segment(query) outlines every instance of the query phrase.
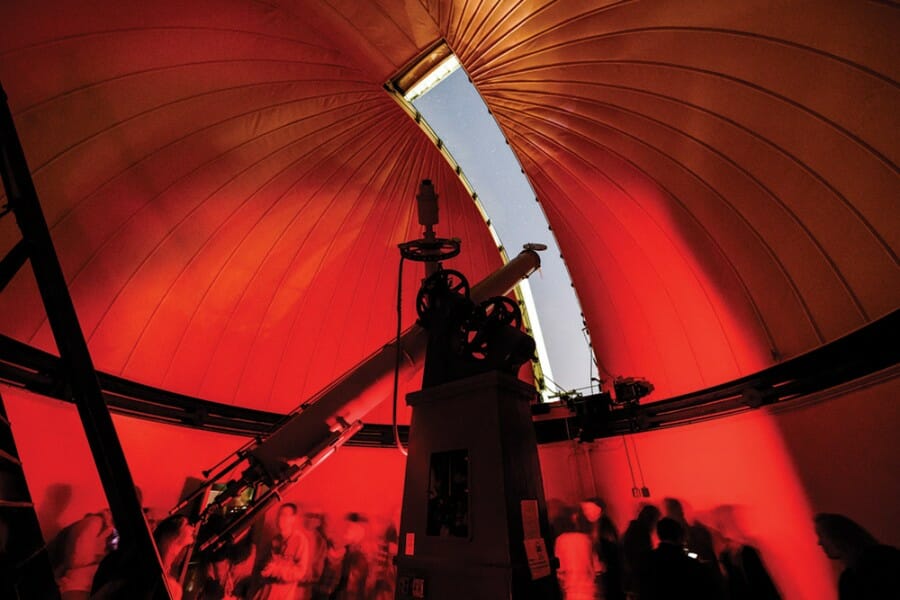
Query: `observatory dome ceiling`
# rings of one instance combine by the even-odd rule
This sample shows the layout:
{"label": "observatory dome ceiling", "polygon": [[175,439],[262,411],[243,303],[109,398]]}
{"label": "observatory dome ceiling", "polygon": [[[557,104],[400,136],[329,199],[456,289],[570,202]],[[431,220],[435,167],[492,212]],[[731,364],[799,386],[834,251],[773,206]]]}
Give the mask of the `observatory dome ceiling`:
{"label": "observatory dome ceiling", "polygon": [[[476,280],[501,265],[500,254],[471,196],[433,143],[382,86],[442,37],[454,51],[508,138],[557,237],[585,314],[602,376],[644,376],[656,385],[659,398],[734,379],[830,342],[895,310],[900,304],[900,176],[899,12],[889,3],[840,1],[711,3],[706,1],[526,2],[396,0],[254,1],[37,1],[0,4],[0,74],[89,346],[99,370],[216,401],[286,412],[392,338],[399,242],[419,236],[414,199],[419,180],[432,178],[442,199],[439,234],[463,238],[463,253],[447,265]],[[32,275],[26,265],[0,294],[0,332],[41,348],[55,348]],[[0,256],[20,239],[9,216],[0,221]],[[408,325],[420,273],[404,273]]]}

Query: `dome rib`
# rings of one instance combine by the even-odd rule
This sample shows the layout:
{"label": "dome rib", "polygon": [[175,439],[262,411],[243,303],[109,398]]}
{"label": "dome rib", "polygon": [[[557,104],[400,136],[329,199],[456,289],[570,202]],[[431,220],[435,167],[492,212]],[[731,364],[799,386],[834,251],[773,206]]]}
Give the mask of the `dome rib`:
{"label": "dome rib", "polygon": [[[690,327],[678,307],[678,303],[672,301],[671,303],[678,318],[685,342],[694,360],[698,372],[703,372],[702,362],[699,358],[700,354],[694,346],[693,342],[688,334]],[[516,130],[516,135],[522,143],[526,143],[537,150],[543,153],[542,149],[530,142],[535,136],[543,139],[550,145],[559,146],[552,139],[548,138],[533,128],[528,128],[532,135],[527,136]],[[646,213],[638,200],[629,192],[627,187],[614,179],[607,172],[603,176],[626,198],[632,203]],[[664,282],[665,278],[661,276],[661,272],[653,263],[652,259],[639,244],[635,244],[640,252],[645,258],[645,262],[650,265],[651,270],[659,280]],[[607,208],[613,219],[618,225],[616,229],[626,232],[636,242],[637,240],[626,225],[622,222],[611,209]],[[693,276],[704,296],[709,300],[709,294],[694,270],[682,256],[683,261]],[[557,163],[558,168],[566,170],[573,179],[580,182],[584,189],[590,189],[590,185],[581,179],[574,171],[570,171],[561,165]],[[726,336],[726,341],[736,366],[739,362]],[[663,283],[664,294],[671,299],[671,291],[669,285]],[[618,269],[627,276],[628,270],[620,264]],[[711,302],[710,304],[717,321],[722,324]],[[589,220],[588,215],[580,214],[580,218]],[[627,287],[640,288],[641,286],[634,284]],[[511,121],[516,122],[514,117],[506,115]],[[681,255],[681,251],[676,248],[676,254]],[[574,207],[571,211],[578,211]],[[648,219],[653,222],[652,216]],[[663,231],[663,237],[667,237]]]}
{"label": "dome rib", "polygon": [[[349,236],[349,232],[366,231],[366,227],[346,227],[353,214],[355,207],[359,205],[364,197],[360,194],[352,209],[347,210],[337,227],[331,227],[336,233],[329,242],[309,282],[309,288],[316,289],[317,278],[323,277],[321,269],[328,255],[336,254],[335,260],[342,263],[338,271],[342,273],[352,272],[348,267],[352,266],[350,253],[335,253],[330,251],[337,242],[342,232]],[[286,337],[287,343],[282,347],[281,354],[276,363],[278,367],[274,370],[273,386],[277,385],[279,376],[285,369],[294,367],[296,363],[291,360],[286,360],[286,356],[291,348],[296,348],[297,344],[291,344],[295,337],[300,337],[301,343],[309,339],[319,340],[326,339],[327,335],[323,329],[327,322],[322,319],[318,320],[317,334],[307,337],[295,336],[305,299],[295,304]],[[368,151],[369,160],[361,160],[356,171],[351,172],[349,177],[344,180],[334,195],[335,199],[339,198],[348,184],[359,172],[363,163],[368,162],[374,158],[378,165],[374,170],[375,173],[382,173],[386,163],[394,157],[384,153],[377,159],[378,148],[361,146],[360,150]],[[314,368],[315,361],[323,355],[317,352],[304,374],[300,389],[306,389],[307,376]],[[327,305],[334,306],[334,297],[339,292],[345,291],[344,282],[340,282],[334,286],[329,286],[331,290],[331,298]],[[377,139],[392,128],[390,122],[380,123],[381,130],[376,129],[372,131],[373,139]],[[371,217],[375,203],[365,202],[365,220]],[[362,185],[364,191],[374,181],[370,179]],[[334,323],[328,323],[328,327],[333,327]]]}
{"label": "dome rib", "polygon": [[[702,146],[745,176],[761,189],[770,200],[784,211],[817,249],[823,260],[828,262],[848,296],[857,308],[861,317],[868,320],[869,316],[838,266],[803,220],[776,194],[762,181],[722,152],[700,139],[643,113],[636,112],[620,106],[591,99],[568,95],[567,100],[576,100],[609,108],[634,115],[670,130],[677,135],[685,137]],[[725,197],[691,167],[674,159],[660,148],[620,127],[608,123],[591,120],[591,124],[606,127],[657,153],[662,161],[671,161],[715,193],[716,197],[730,208],[754,234],[790,284],[798,300],[803,304],[799,291],[773,249],[736,207],[726,201]],[[756,136],[761,141],[773,147],[830,190],[843,206],[851,212],[890,256],[890,248],[868,221],[838,191],[807,165],[770,141]],[[518,99],[498,99],[495,104],[497,113],[511,122],[525,125],[514,116],[522,112],[508,105],[511,103],[565,114],[554,106]],[[577,136],[584,141],[597,144],[643,173],[663,189],[667,190],[666,186],[634,162],[608,146],[588,139],[582,134],[569,131],[569,134]],[[822,343],[826,340],[805,303],[804,311]],[[686,214],[692,215],[677,196],[669,192],[672,201],[685,208]],[[555,121],[538,116],[533,112],[528,112],[530,117],[543,120],[549,125],[554,125]],[[692,218],[711,240],[715,239],[697,219]],[[755,134],[735,123],[731,123],[751,135]],[[567,115],[574,119],[588,119],[588,117]],[[759,311],[754,301],[754,312]],[[529,128],[534,133],[538,132],[533,128]],[[551,142],[552,138],[544,138]]]}
{"label": "dome rib", "polygon": [[[728,265],[735,278],[740,284],[744,295],[748,303],[757,317],[757,324],[765,334],[767,340],[772,348],[776,348],[773,336],[762,318],[759,307],[753,298],[746,283],[740,275],[739,271],[707,227],[702,224],[677,195],[673,193],[656,178],[648,173],[632,160],[608,146],[601,144],[595,140],[589,140],[581,134],[574,134],[580,137],[583,141],[598,144],[606,151],[612,154],[656,183],[672,202],[676,203],[716,249],[718,254]],[[739,216],[739,211],[698,174],[686,165],[675,160],[644,140],[622,129],[604,122],[603,126],[609,127],[615,131],[660,154],[663,159],[671,162],[695,179],[719,199],[723,205]],[[802,303],[802,298],[785,271],[784,266],[778,261],[771,247],[767,244],[760,234],[747,223],[747,227],[757,238],[785,275],[786,281],[791,284],[798,300]],[[504,107],[504,102],[497,101],[498,113],[516,123],[514,115],[519,113],[517,109]],[[553,144],[552,138],[548,138],[533,128],[528,129]],[[607,106],[625,111],[628,110],[611,104]],[[529,104],[524,101],[514,99],[513,103]],[[531,107],[545,107],[532,102]],[[702,281],[693,270],[696,281]],[[633,113],[651,120],[651,118],[637,113]],[[664,228],[660,226],[660,230],[667,236]],[[815,326],[810,315],[810,325]],[[527,135],[522,137],[527,140]],[[638,204],[635,199],[630,197]]]}
{"label": "dome rib", "polygon": [[[146,256],[135,268],[128,280],[131,280],[144,264],[172,237],[179,226],[183,225],[217,193],[238,177],[252,169],[275,153],[274,152],[249,164],[244,168],[234,173],[202,199],[177,222],[171,225],[169,232],[160,238],[153,248],[148,250]],[[194,176],[199,175],[213,166],[234,150],[251,145],[261,137],[273,133],[269,131],[257,137],[248,139],[244,142],[217,155],[199,167],[173,181],[153,197],[152,197],[120,227],[119,232],[130,222],[139,223],[138,219],[141,211],[150,207],[163,196],[182,183],[189,183]],[[85,270],[89,268],[92,261],[104,251],[106,243],[96,249],[88,260],[69,277],[70,285],[76,285],[78,276]],[[102,326],[103,316],[91,327],[85,327],[86,337],[90,340],[96,330]],[[209,127],[189,133],[173,142],[173,145],[201,132],[206,133],[211,129]],[[292,146],[302,143],[304,138],[292,140],[288,146]],[[256,114],[256,110],[242,114],[238,118]],[[148,159],[154,152],[141,158],[136,164]],[[119,294],[112,299],[111,307]],[[122,290],[127,286],[127,282],[122,286]],[[325,131],[325,126],[319,131]],[[171,148],[168,143],[165,148]],[[110,238],[107,243],[111,242],[113,238]],[[317,133],[313,131],[309,136]],[[161,152],[162,148],[155,152]],[[279,148],[276,153],[283,149]],[[116,176],[121,176],[124,172]]]}
{"label": "dome rib", "polygon": [[[222,276],[231,260],[252,234],[255,228],[275,207],[281,197],[268,205],[237,240],[231,251],[227,252],[202,295],[193,314],[175,346],[171,358],[177,355],[183,341],[211,289]],[[215,237],[221,229],[228,225],[230,220],[272,182],[283,175],[308,155],[303,155],[281,168],[259,183],[255,190],[239,205],[234,209],[210,235],[208,239]],[[240,177],[256,168],[264,162],[292,147],[298,146],[305,141],[302,136],[279,147],[237,172],[208,196],[207,200]],[[203,244],[197,251],[178,276],[173,281],[166,293],[167,296],[185,275],[200,252],[205,251],[208,244]],[[129,363],[143,336],[142,332],[123,365],[122,372],[127,371]],[[165,300],[165,296],[148,320],[144,331],[151,326],[156,312]],[[311,136],[325,131],[327,126],[303,136]],[[162,379],[166,379],[171,368],[171,359]],[[250,144],[260,138],[256,137],[245,142],[239,146]],[[372,109],[371,107],[356,113],[359,117]],[[221,155],[209,162],[213,163],[221,158]],[[371,119],[375,119],[374,114]]]}
{"label": "dome rib", "polygon": [[[262,338],[258,333],[263,330],[270,319],[277,299],[282,295],[287,293],[286,289],[289,285],[289,280],[298,270],[294,268],[299,257],[315,232],[316,227],[308,227],[297,244],[292,244],[296,249],[282,268],[264,309],[260,315],[254,340],[258,341]],[[270,250],[261,262],[261,266],[265,266],[277,246],[284,244],[290,231],[299,221],[304,212],[312,207],[318,194],[323,191],[326,181],[321,181],[316,188],[307,190],[309,199],[284,227],[281,234],[271,243]],[[287,191],[292,191],[301,184],[307,173],[315,170],[317,166],[322,165],[335,155],[320,157],[305,173],[293,180]],[[375,148],[360,144],[352,153],[341,158],[345,166],[360,153],[368,151],[369,155],[374,154]],[[244,376],[254,356],[256,348],[251,346],[241,369],[238,382],[244,381]],[[321,266],[328,253],[326,248],[320,255],[318,266],[314,268],[310,281],[305,285],[305,289],[310,289]],[[297,315],[305,306],[306,294],[294,306],[294,317],[289,317],[285,313],[285,319],[289,322],[296,322]],[[320,218],[326,215],[338,199],[338,195],[334,193],[318,213]],[[280,349],[274,351],[280,354],[279,360],[271,363],[280,366],[286,345],[290,340],[290,330],[288,330]],[[379,132],[378,128],[371,130],[367,130],[362,139],[377,140]],[[345,147],[335,137],[330,143],[334,152]],[[275,385],[277,370],[272,373],[272,381],[268,389]],[[234,391],[235,397],[242,391],[240,382]],[[356,129],[347,131],[344,135],[352,135]],[[262,393],[262,397],[271,397],[269,393]],[[386,127],[382,121],[378,126]],[[376,115],[372,115],[372,120],[376,120]],[[348,218],[346,213],[343,218]]]}

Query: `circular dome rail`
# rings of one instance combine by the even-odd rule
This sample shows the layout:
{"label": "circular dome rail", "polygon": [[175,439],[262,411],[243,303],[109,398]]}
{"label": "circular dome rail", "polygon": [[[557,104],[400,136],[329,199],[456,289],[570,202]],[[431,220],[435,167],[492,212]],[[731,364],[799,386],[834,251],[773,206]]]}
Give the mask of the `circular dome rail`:
{"label": "circular dome rail", "polygon": [[[767,405],[788,402],[894,366],[900,361],[900,314],[898,310],[836,341],[747,377],[685,395],[631,407],[613,408],[595,437],[607,437],[692,423],[701,420],[729,415]],[[249,436],[266,435],[287,415],[209,401],[142,384],[98,371],[98,377],[106,402],[116,413],[177,425],[224,433]],[[0,336],[0,382],[53,398],[68,400],[64,371],[59,357],[4,336]],[[582,419],[577,413],[579,405],[588,406],[596,397],[589,396],[562,403],[533,405],[538,442],[545,443],[575,438]],[[368,425],[351,440],[350,445],[376,447],[393,447],[391,425]]]}

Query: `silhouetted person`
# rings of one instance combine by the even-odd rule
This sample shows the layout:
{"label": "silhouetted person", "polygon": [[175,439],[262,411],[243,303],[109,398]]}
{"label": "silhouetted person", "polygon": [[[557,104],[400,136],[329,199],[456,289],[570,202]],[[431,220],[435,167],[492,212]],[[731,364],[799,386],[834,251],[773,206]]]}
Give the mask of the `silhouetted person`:
{"label": "silhouetted person", "polygon": [[713,540],[712,532],[706,525],[696,519],[693,523],[688,522],[682,503],[678,499],[672,498],[663,499],[664,515],[677,521],[681,524],[685,532],[685,545],[688,550],[696,555],[697,561],[701,564],[712,587],[714,597],[718,598],[723,597],[725,585],[720,568],[719,561]]}
{"label": "silhouetted person", "polygon": [[661,514],[659,509],[653,505],[644,505],[635,519],[631,521],[622,538],[623,560],[623,586],[625,591],[636,597],[640,595],[640,583],[648,567],[648,561],[653,550],[652,535]]}
{"label": "silhouetted person", "polygon": [[328,600],[334,595],[340,582],[342,572],[343,558],[346,550],[344,546],[336,545],[329,538],[323,571],[313,590],[313,600]]}
{"label": "silhouetted person", "polygon": [[704,569],[696,559],[689,557],[684,546],[685,540],[685,532],[682,524],[671,518],[659,519],[656,529],[660,544],[652,553],[648,562],[648,568],[641,586],[641,600],[708,600],[712,597],[711,586]]}
{"label": "silhouetted person", "polygon": [[181,600],[182,592],[180,581],[180,571],[179,567],[184,558],[185,550],[193,543],[195,531],[186,517],[179,515],[173,515],[159,522],[154,532],[154,537],[161,560],[168,587],[172,600]]}
{"label": "silhouetted person", "polygon": [[238,542],[227,544],[210,556],[197,596],[198,600],[234,600],[247,598],[250,596],[252,573],[256,555],[256,548],[249,533]]}
{"label": "silhouetted person", "polygon": [[622,558],[618,537],[618,530],[605,509],[605,502],[598,498],[591,498],[580,503],[581,510],[590,527],[589,533],[593,544],[594,552],[598,560],[597,584],[601,597],[605,600],[624,600],[625,596],[623,591]]}
{"label": "silhouetted person", "polygon": [[363,524],[367,521],[365,517],[357,513],[351,513],[346,516],[344,539],[344,545],[345,549],[341,566],[340,580],[337,587],[331,597],[337,600],[354,600],[364,598],[369,571],[368,559],[361,546],[366,536],[366,529]]}
{"label": "silhouetted person", "polygon": [[681,524],[685,532],[685,544],[687,548],[697,554],[698,559],[702,562],[716,563],[717,558],[711,532],[702,522],[696,521],[689,523],[685,515],[682,503],[673,497],[663,499],[664,515],[677,521]]}
{"label": "silhouetted person", "polygon": [[327,518],[324,514],[320,514],[316,528],[316,539],[311,540],[311,548],[323,543],[321,562],[321,568],[312,588],[312,600],[328,600],[335,592],[340,582],[345,546],[337,545],[328,534]]}
{"label": "silhouetted person", "polygon": [[[65,549],[64,553],[68,561],[65,572],[60,580],[60,589],[64,587],[63,580],[71,577],[74,571],[79,582],[78,589],[84,590],[83,578],[85,573],[78,574],[92,554],[96,557],[97,563],[90,567],[90,578],[87,582],[87,588],[92,598],[101,585],[109,582],[114,579],[122,580],[118,576],[123,564],[127,566],[136,564],[130,555],[120,548],[126,548],[131,552],[135,551],[128,540],[121,540],[118,532],[115,528],[110,510],[106,509],[98,513],[89,514],[61,532],[59,536],[65,536],[63,543]],[[155,522],[150,517],[149,510],[145,507],[143,511],[149,530],[154,531]],[[143,503],[143,496],[140,488],[136,486],[135,491],[139,503]],[[87,598],[88,595],[64,595],[63,599]],[[71,585],[70,581],[64,585]]]}
{"label": "silhouetted person", "polygon": [[725,573],[725,579],[726,599],[731,600],[780,600],[781,596],[769,574],[757,549],[750,545],[737,545],[726,548],[720,555],[720,562]]}
{"label": "silhouetted person", "polygon": [[880,544],[869,532],[847,517],[839,514],[823,514],[815,515],[814,522],[820,545],[827,556],[832,559],[841,561],[845,567],[839,578],[839,600],[860,600],[900,598],[900,549]]}
{"label": "silhouetted person", "polygon": [[722,539],[723,548],[719,555],[720,563],[725,574],[725,597],[729,600],[780,600],[781,596],[766,568],[761,554],[739,523],[738,507],[725,505],[716,508],[714,513]]}
{"label": "silhouetted person", "polygon": [[394,558],[397,554],[399,538],[399,532],[393,523],[389,522],[379,540],[377,549],[373,561],[372,578],[374,582],[372,591],[370,595],[371,600],[393,599],[395,595],[396,569],[394,565]]}
{"label": "silhouetted person", "polygon": [[87,514],[81,519],[61,530],[51,545],[54,549],[53,553],[54,569],[62,600],[81,600],[89,598],[94,577],[102,560],[112,548],[114,537],[114,528],[110,510],[106,509],[96,513]]}
{"label": "silhouetted person", "polygon": [[[151,578],[151,573],[142,562],[144,558],[138,556],[133,548],[110,553],[103,561],[96,575],[91,596],[95,600],[141,600],[159,597],[155,587],[159,584],[156,578]],[[185,516],[173,515],[159,522],[154,530],[153,537],[161,559],[168,589],[172,600],[181,600],[182,591],[179,579],[181,561],[185,558],[186,550],[194,540],[194,530]]]}
{"label": "silhouetted person", "polygon": [[305,516],[304,525],[309,542],[310,562],[309,571],[306,578],[301,584],[301,588],[300,599],[310,599],[314,597],[315,589],[322,577],[326,562],[327,555],[330,543],[325,533],[325,515],[319,512],[307,512]]}
{"label": "silhouetted person", "polygon": [[198,588],[197,599],[202,600],[235,600],[240,597],[234,593],[234,580],[231,574],[231,565],[225,552],[211,558]]}
{"label": "silhouetted person", "polygon": [[781,596],[764,565],[760,553],[755,547],[748,545],[743,545],[727,549],[721,554],[720,559],[722,567],[725,572],[726,596],[729,600],[780,600]]}

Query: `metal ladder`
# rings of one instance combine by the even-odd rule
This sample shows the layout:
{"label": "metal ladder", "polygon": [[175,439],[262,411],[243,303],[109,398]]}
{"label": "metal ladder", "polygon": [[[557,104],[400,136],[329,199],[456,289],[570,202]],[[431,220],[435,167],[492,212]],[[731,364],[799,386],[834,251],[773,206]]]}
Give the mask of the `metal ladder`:
{"label": "metal ladder", "polygon": [[49,557],[13,437],[11,425],[2,398],[0,394],[0,599],[59,599],[59,592],[54,579]]}

